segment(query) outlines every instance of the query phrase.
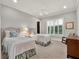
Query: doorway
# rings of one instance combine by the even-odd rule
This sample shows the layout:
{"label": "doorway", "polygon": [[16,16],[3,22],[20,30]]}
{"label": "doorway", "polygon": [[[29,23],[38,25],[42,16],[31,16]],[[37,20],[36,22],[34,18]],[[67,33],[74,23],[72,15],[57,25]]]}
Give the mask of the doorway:
{"label": "doorway", "polygon": [[40,34],[40,22],[38,20],[37,25],[37,34]]}

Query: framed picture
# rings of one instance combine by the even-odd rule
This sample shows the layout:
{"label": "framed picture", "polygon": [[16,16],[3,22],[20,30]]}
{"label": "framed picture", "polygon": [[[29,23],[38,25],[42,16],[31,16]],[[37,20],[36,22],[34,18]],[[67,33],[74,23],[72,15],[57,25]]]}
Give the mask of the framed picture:
{"label": "framed picture", "polygon": [[74,29],[74,22],[67,22],[66,25],[66,29]]}

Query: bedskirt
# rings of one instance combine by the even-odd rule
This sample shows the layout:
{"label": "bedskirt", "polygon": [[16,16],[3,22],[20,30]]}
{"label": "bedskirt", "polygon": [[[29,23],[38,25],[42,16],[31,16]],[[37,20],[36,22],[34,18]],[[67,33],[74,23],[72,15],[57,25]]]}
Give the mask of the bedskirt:
{"label": "bedskirt", "polygon": [[[15,55],[15,59],[28,59],[33,56],[36,55],[36,49],[34,48],[32,49],[31,49],[20,54],[16,56]],[[9,59],[8,53],[5,53],[6,59]]]}
{"label": "bedskirt", "polygon": [[23,53],[16,56],[15,55],[15,59],[28,59],[33,56],[37,54],[36,53],[35,48],[33,49],[29,49],[31,50],[26,51]]}

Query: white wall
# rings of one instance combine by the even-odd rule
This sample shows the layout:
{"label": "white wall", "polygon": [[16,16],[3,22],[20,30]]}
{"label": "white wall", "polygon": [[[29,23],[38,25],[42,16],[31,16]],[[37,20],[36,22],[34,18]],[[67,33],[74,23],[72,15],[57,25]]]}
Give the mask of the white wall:
{"label": "white wall", "polygon": [[0,17],[0,59],[1,59],[1,15]]}
{"label": "white wall", "polygon": [[73,12],[71,12],[63,14],[57,16],[53,16],[46,19],[42,19],[41,22],[41,32],[42,34],[46,34],[47,32],[47,27],[46,22],[49,20],[53,20],[63,18],[64,20],[64,26],[65,27],[65,23],[68,22],[72,22],[73,21],[75,25],[75,28],[73,29],[69,29],[69,30],[65,28],[64,27],[64,33],[65,36],[69,34],[71,32],[76,32],[77,28],[76,27],[77,24],[75,23],[77,22],[76,13],[74,10]]}
{"label": "white wall", "polygon": [[1,15],[0,17],[0,59],[1,59]]}
{"label": "white wall", "polygon": [[22,27],[20,26],[25,25],[30,28],[34,28],[36,31],[36,21],[38,20],[34,19],[34,17],[30,15],[25,13],[12,8],[2,5],[2,19],[1,24],[3,28],[10,27]]}
{"label": "white wall", "polygon": [[77,31],[79,37],[79,6],[78,4],[77,13],[77,20],[78,24]]}

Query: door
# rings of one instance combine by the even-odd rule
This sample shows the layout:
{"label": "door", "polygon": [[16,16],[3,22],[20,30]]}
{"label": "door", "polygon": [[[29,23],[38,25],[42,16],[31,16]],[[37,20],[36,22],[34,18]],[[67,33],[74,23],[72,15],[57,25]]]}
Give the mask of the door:
{"label": "door", "polygon": [[38,20],[37,25],[37,34],[40,34],[40,22]]}

